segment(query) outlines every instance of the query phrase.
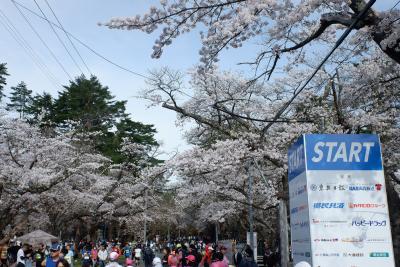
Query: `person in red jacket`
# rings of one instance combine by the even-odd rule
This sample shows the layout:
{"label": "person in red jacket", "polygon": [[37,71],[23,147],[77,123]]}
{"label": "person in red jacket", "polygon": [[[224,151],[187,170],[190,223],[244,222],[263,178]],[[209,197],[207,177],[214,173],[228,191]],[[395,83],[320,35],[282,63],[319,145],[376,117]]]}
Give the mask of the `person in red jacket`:
{"label": "person in red jacket", "polygon": [[210,267],[212,261],[212,257],[213,251],[214,250],[210,244],[207,244],[205,248],[205,254],[200,264],[202,266],[206,267]]}

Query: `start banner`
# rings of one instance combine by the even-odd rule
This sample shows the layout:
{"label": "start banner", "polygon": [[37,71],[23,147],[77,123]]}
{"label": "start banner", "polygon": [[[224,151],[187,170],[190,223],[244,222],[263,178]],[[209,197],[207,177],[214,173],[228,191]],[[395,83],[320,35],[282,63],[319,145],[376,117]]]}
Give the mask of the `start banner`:
{"label": "start banner", "polygon": [[394,259],[385,183],[382,163],[381,148],[378,135],[364,134],[357,135],[337,134],[307,134],[300,137],[291,147],[288,154],[290,209],[291,241],[292,254],[295,264],[301,261],[305,261],[316,267],[364,267],[369,266],[394,267]]}

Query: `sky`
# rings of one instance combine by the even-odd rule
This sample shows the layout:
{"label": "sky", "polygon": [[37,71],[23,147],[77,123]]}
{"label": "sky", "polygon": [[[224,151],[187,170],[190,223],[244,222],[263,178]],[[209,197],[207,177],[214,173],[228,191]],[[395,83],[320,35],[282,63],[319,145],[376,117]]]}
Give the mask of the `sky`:
{"label": "sky", "polygon": [[[165,50],[163,56],[159,59],[151,59],[152,47],[158,33],[148,35],[138,31],[112,30],[98,25],[99,22],[106,22],[115,17],[127,17],[145,13],[151,5],[155,5],[160,1],[152,0],[47,0],[65,29],[104,56],[117,63],[133,71],[146,75],[148,71],[165,66],[185,72],[196,64],[199,59],[200,39],[196,32],[184,35],[175,40],[172,45]],[[7,80],[8,86],[13,86],[23,80],[34,93],[48,92],[55,96],[69,80],[67,76],[19,13],[11,0],[0,0],[0,62],[6,62],[10,75]],[[148,124],[154,124],[158,132],[156,138],[162,141],[163,145],[162,149],[168,153],[172,153],[189,148],[183,138],[184,128],[177,127],[175,123],[176,116],[174,112],[158,107],[147,108],[149,102],[137,97],[146,86],[144,78],[124,71],[104,61],[76,42],[75,44],[92,73],[98,77],[102,84],[108,86],[113,95],[119,100],[127,100],[127,110],[131,115],[133,119]],[[72,77],[80,75],[80,71],[73,62],[47,22],[36,17],[22,9],[28,20]],[[3,24],[6,20],[3,14],[7,17],[56,78],[56,85],[48,79],[35,64],[31,58],[5,28]],[[230,50],[224,53],[221,59],[222,68],[230,68],[239,69],[236,63],[247,60],[254,57],[254,45],[250,43],[239,50]],[[84,72],[84,66],[75,53],[68,40],[61,31],[57,31],[59,35]],[[393,6],[396,0],[378,0],[376,6],[378,10]],[[44,0],[35,0],[50,20],[55,21]],[[33,0],[17,0],[22,4],[39,13],[41,13]]]}

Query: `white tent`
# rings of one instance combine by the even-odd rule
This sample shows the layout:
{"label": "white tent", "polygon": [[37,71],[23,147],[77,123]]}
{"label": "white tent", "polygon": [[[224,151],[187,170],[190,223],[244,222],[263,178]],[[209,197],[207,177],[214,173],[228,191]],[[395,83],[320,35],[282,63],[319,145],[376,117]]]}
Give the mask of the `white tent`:
{"label": "white tent", "polygon": [[41,230],[36,230],[32,232],[22,236],[18,237],[17,240],[22,242],[23,243],[27,243],[34,246],[36,245],[43,244],[47,244],[58,241],[58,238]]}

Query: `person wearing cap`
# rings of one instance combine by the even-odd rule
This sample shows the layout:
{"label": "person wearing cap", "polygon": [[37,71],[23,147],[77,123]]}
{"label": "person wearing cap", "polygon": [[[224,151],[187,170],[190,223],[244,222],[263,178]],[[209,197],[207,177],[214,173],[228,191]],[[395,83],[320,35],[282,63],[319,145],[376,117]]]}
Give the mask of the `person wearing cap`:
{"label": "person wearing cap", "polygon": [[59,244],[55,243],[53,243],[50,248],[50,254],[42,263],[42,267],[56,267],[56,265],[60,258],[60,248]]}
{"label": "person wearing cap", "polygon": [[195,265],[193,266],[198,267],[199,263],[201,262],[202,256],[198,251],[195,245],[193,244],[192,243],[189,247],[189,252],[188,250],[189,257],[190,255],[194,256],[195,260]]}
{"label": "person wearing cap", "polygon": [[190,256],[189,254],[186,258],[186,267],[197,267],[196,258],[195,256],[190,254]]}
{"label": "person wearing cap", "polygon": [[119,257],[119,254],[116,252],[114,251],[110,253],[109,257],[110,261],[106,266],[107,267],[122,267],[117,261]]}

